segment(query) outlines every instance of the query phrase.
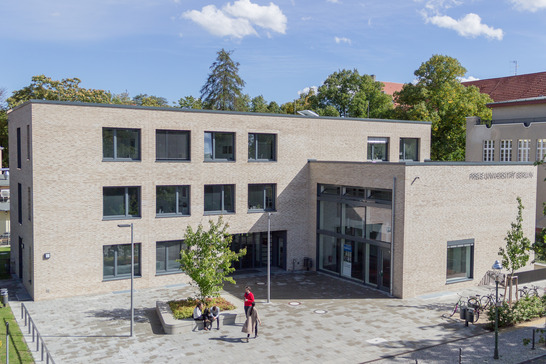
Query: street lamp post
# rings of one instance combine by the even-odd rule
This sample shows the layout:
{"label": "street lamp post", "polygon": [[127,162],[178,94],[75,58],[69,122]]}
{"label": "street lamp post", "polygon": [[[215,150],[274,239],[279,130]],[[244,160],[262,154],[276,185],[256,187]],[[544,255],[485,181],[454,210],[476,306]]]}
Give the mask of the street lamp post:
{"label": "street lamp post", "polygon": [[500,271],[502,267],[501,263],[497,260],[496,260],[492,267],[492,268],[495,272],[496,293],[495,308],[495,342],[494,355],[494,359],[499,359],[498,346],[498,336],[499,306],[498,289],[500,277]]}
{"label": "street lamp post", "polygon": [[133,223],[129,224],[118,224],[118,227],[122,228],[129,227],[131,228],[131,278],[130,301],[131,321],[130,326],[130,337],[134,337],[134,329],[133,331],[134,325],[134,250],[133,227]]}
{"label": "street lamp post", "polygon": [[270,278],[271,260],[270,254],[271,256],[271,212],[269,212],[268,215],[268,238],[267,253],[268,251],[267,260],[267,303],[270,303],[270,294],[271,282]]}

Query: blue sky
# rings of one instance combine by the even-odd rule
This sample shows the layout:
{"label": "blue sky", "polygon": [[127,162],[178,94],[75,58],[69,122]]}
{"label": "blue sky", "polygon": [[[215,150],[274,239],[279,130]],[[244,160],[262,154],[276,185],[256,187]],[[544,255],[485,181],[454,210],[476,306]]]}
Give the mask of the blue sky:
{"label": "blue sky", "polygon": [[546,71],[546,0],[200,0],[0,0],[0,87],[11,93],[29,84],[33,75],[44,74],[55,79],[79,77],[82,87],[104,89],[116,93],[127,91],[131,97],[141,93],[164,97],[172,103],[185,96],[197,96],[220,49],[233,50],[232,58],[240,64],[240,74],[246,83],[244,91],[252,97],[263,95],[267,101],[286,102],[298,97],[298,92],[312,86],[320,86],[328,75],[340,69],[357,69],[362,74],[375,74],[378,80],[405,83],[414,80],[413,72],[434,54],[443,54],[457,58],[467,70],[467,79],[481,79],[514,75],[517,66],[518,74]]}

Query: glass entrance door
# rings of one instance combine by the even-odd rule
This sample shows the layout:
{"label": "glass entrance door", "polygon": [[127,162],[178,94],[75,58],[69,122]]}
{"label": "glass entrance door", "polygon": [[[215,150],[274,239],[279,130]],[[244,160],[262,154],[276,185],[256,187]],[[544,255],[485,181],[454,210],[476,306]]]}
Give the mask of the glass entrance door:
{"label": "glass entrance door", "polygon": [[366,244],[366,260],[365,283],[386,291],[390,291],[391,266],[390,257],[390,249],[377,246],[376,245]]}

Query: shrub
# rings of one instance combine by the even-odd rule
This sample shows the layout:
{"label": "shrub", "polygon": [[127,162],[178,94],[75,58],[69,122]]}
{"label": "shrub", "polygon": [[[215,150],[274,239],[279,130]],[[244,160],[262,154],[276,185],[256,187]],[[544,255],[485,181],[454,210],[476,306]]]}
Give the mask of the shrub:
{"label": "shrub", "polygon": [[[169,301],[168,303],[172,311],[175,318],[180,319],[191,318],[193,314],[193,311],[199,301],[195,298],[188,297],[190,298],[174,301]],[[221,311],[227,311],[235,309],[236,307],[224,298],[220,297],[210,298],[210,297],[205,300],[204,307],[211,307],[215,305],[219,307]]]}
{"label": "shrub", "polygon": [[[514,303],[511,308],[505,300],[499,308],[499,328],[511,326],[517,323],[530,320],[534,318],[546,316],[546,294],[540,298],[535,296],[525,297]],[[487,313],[489,322],[487,326],[488,328],[493,329],[495,320],[495,308],[493,305]]]}

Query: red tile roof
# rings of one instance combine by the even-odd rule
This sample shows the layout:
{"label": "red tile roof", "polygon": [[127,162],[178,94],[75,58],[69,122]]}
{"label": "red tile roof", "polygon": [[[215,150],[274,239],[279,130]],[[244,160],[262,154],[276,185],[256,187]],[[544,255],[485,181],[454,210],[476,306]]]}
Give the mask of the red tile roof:
{"label": "red tile roof", "polygon": [[403,83],[399,83],[389,82],[379,81],[382,82],[384,85],[383,90],[385,94],[392,95],[395,93],[393,92],[399,92],[402,88],[404,85]]}
{"label": "red tile roof", "polygon": [[539,72],[541,73],[536,73],[512,76],[480,80],[474,81],[462,82],[463,85],[468,86],[473,85],[478,87],[482,93],[489,94],[492,99],[496,102],[511,100],[531,98],[535,97],[546,96],[546,72]]}

